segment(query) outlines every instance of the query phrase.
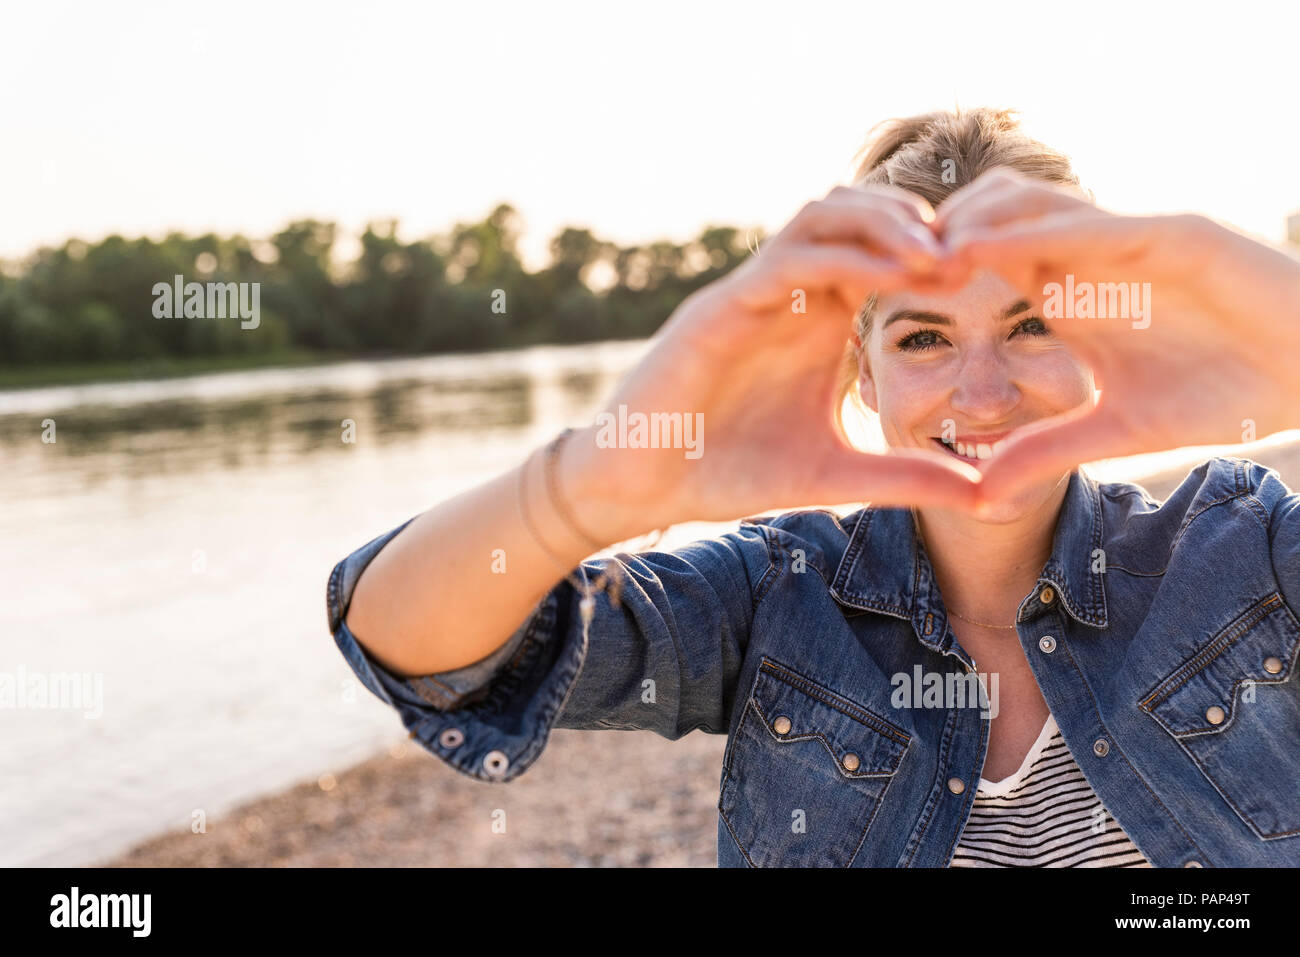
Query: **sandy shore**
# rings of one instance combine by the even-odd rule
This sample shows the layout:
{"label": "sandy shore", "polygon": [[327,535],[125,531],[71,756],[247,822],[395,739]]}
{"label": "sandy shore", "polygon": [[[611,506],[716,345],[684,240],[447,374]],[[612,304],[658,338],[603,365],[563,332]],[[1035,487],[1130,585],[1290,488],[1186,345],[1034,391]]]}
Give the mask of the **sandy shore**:
{"label": "sandy shore", "polygon": [[[714,866],[716,862],[716,808],[725,736],[694,733],[674,743],[647,732],[587,732],[556,730],[542,758],[526,773],[508,785],[487,785],[462,776],[410,741],[351,768],[245,805],[208,825],[206,833],[171,832],[144,842],[106,866]],[[1300,443],[1232,452],[1278,469],[1291,489],[1300,488]],[[1188,473],[1184,467],[1132,478],[1162,500]],[[505,833],[493,831],[504,811]]]}
{"label": "sandy shore", "polygon": [[[107,866],[714,866],[716,862],[716,802],[725,737],[694,733],[674,743],[647,732],[589,732],[555,730],[542,757],[527,772],[506,786],[482,783],[458,774],[411,741],[323,781],[304,783],[282,793],[243,806],[226,817],[208,822],[206,833],[171,832],[141,844]],[[505,834],[492,830],[504,811]]]}

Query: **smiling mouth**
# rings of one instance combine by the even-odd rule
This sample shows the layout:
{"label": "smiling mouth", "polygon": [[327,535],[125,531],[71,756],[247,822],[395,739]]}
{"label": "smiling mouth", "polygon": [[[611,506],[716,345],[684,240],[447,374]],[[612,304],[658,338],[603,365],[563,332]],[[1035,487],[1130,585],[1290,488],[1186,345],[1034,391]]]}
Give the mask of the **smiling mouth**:
{"label": "smiling mouth", "polygon": [[990,459],[995,456],[1005,442],[1005,438],[992,443],[955,441],[951,443],[945,441],[937,437],[932,437],[931,441],[949,453],[966,461],[973,462]]}

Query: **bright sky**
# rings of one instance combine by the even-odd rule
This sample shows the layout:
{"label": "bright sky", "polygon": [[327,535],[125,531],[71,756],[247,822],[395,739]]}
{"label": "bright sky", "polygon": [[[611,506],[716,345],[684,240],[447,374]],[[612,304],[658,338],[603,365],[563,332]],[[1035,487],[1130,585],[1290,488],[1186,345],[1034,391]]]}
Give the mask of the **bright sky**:
{"label": "bright sky", "polygon": [[803,203],[845,180],[862,137],[876,120],[956,105],[1018,106],[1030,133],[1068,154],[1103,206],[1132,212],[1201,211],[1274,241],[1283,239],[1285,215],[1300,209],[1300,125],[1295,122],[1300,5],[1265,2],[1076,5],[943,3],[600,3],[230,3],[193,5],[120,1],[109,4],[11,4],[0,37],[0,258],[66,239],[210,230],[265,236],[295,217],[330,218],[355,231],[372,219],[398,217],[409,240],[485,215],[497,201],[511,201],[526,217],[528,259],[535,266],[555,230],[570,223],[622,242],[687,238],[709,223],[778,229]]}

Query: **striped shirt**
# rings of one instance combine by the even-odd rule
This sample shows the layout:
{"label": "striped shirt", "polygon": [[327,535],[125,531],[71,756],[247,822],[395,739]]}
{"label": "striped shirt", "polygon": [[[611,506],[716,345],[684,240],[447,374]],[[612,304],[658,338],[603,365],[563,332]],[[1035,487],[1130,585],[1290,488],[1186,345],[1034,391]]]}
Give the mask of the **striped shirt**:
{"label": "striped shirt", "polygon": [[996,784],[980,779],[974,805],[950,865],[954,867],[1150,867],[1149,863],[1101,803],[1069,751],[1051,714],[1018,771]]}

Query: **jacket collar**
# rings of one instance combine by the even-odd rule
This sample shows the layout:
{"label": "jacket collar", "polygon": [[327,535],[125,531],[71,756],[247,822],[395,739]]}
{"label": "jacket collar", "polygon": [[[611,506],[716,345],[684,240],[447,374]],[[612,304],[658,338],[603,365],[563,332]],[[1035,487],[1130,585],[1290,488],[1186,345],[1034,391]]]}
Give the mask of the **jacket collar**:
{"label": "jacket collar", "polygon": [[[919,538],[910,508],[867,507],[843,520],[854,527],[829,592],[841,604],[854,609],[875,611],[910,621],[920,641],[940,653],[947,653],[957,639],[950,629],[930,560]],[[1099,484],[1081,469],[1072,470],[1055,529],[1051,554],[1040,573],[1038,584],[1018,609],[1017,624],[1030,618],[1040,587],[1049,583],[1055,588],[1067,613],[1083,624],[1098,628],[1108,627],[1104,574],[1092,572],[1097,550],[1103,547],[1103,528]]]}

